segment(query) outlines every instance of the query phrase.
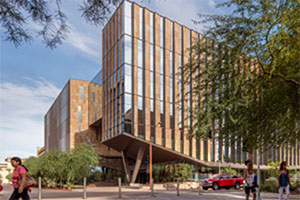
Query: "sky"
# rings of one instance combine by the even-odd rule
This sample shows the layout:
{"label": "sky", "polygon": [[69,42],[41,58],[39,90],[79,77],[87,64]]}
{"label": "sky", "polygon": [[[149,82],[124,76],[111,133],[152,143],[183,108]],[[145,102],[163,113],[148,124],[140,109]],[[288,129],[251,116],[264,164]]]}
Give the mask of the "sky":
{"label": "sky", "polygon": [[[68,24],[70,28],[70,32],[66,40],[54,50],[46,48],[45,44],[41,42],[41,38],[35,38],[30,44],[24,43],[17,48],[11,43],[4,41],[5,35],[2,27],[0,27],[0,138],[0,162],[3,162],[7,157],[18,156],[24,158],[32,156],[36,156],[37,147],[44,145],[44,116],[61,90],[70,78],[85,80],[90,81],[101,68],[101,37],[102,26],[96,26],[88,23],[82,18],[79,10],[79,6],[84,0],[80,0],[72,1],[68,0],[63,2],[62,7],[63,12],[68,16]],[[198,20],[198,13],[217,14],[224,14],[224,10],[220,8],[215,8],[216,0],[135,0],[135,2],[149,9],[197,31],[203,30],[203,25],[195,25],[192,20]],[[37,26],[28,24],[28,28],[33,34],[37,31]]]}

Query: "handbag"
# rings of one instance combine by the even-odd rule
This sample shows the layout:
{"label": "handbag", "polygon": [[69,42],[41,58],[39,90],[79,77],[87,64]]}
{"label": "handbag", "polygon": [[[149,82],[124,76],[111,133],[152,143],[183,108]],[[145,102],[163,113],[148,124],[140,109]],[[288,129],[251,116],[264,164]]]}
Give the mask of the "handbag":
{"label": "handbag", "polygon": [[[32,177],[27,173],[26,172],[26,177],[24,187],[24,189],[29,189],[27,188],[32,187],[37,184],[36,183],[36,182],[33,177]],[[21,185],[22,177],[23,176],[19,176],[18,183],[19,187]]]}

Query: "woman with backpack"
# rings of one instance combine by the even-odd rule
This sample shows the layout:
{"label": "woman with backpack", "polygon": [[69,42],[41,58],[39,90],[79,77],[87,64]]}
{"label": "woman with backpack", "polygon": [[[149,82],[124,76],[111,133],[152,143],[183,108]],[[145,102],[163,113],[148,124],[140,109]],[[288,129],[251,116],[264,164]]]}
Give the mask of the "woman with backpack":
{"label": "woman with backpack", "polygon": [[289,189],[291,186],[290,182],[289,175],[287,168],[287,164],[284,160],[283,162],[281,162],[279,171],[278,176],[278,182],[279,196],[279,200],[282,200],[283,194],[283,189],[285,190],[286,194],[286,200],[288,200],[290,191]]}
{"label": "woman with backpack", "polygon": [[28,194],[28,189],[29,188],[25,187],[27,172],[28,171],[26,167],[22,165],[22,160],[18,157],[14,157],[11,159],[11,163],[14,168],[15,168],[13,172],[12,181],[14,190],[9,200],[17,200],[20,198],[22,198],[24,200],[30,200],[30,198]]}

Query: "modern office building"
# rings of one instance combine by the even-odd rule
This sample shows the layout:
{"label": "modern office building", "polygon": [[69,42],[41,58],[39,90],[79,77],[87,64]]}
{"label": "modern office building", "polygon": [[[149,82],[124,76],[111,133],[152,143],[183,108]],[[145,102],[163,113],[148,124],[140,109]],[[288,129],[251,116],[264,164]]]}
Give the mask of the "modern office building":
{"label": "modern office building", "polygon": [[118,152],[101,143],[102,133],[101,123],[102,115],[102,99],[101,72],[99,72],[92,81],[87,81],[72,79],[69,80],[45,116],[44,122],[45,132],[44,136],[45,152],[52,150],[59,150],[69,152],[78,144],[83,143],[94,144],[96,147],[96,151],[102,158],[100,161],[101,166],[119,170],[122,170],[122,165],[121,154]]}
{"label": "modern office building", "polygon": [[[194,164],[200,171],[217,169],[220,165],[240,169],[244,168],[243,162],[249,158],[249,153],[243,152],[242,144],[235,143],[229,144],[213,139],[206,140],[187,137],[188,133],[187,127],[191,125],[186,108],[193,108],[197,103],[196,99],[190,95],[183,100],[183,96],[191,89],[191,85],[197,83],[182,84],[182,73],[179,67],[189,62],[189,47],[199,40],[204,39],[202,35],[178,23],[127,0],[123,0],[103,29],[102,36],[102,80],[96,105],[97,109],[97,121],[99,134],[99,138],[92,141],[114,150],[112,154],[121,156],[123,161],[123,168],[127,175],[128,181],[134,183],[140,169],[149,153],[149,147],[151,143],[153,163],[163,163],[175,161],[182,161]],[[46,151],[57,147],[68,150],[76,144],[68,141],[77,134],[86,139],[98,134],[80,131],[82,129],[88,129],[96,123],[88,120],[84,113],[94,114],[94,110],[82,105],[81,92],[81,87],[88,87],[89,82],[70,80],[68,85],[64,89],[54,104],[57,115],[63,115],[63,102],[70,102],[69,118],[65,117],[54,120],[47,114],[44,121],[48,128],[53,126],[48,123],[54,122],[55,129],[63,131],[54,133],[46,129]],[[291,168],[300,168],[299,153],[299,142],[294,146],[289,146],[279,149],[270,149],[261,155],[261,168],[265,170],[269,159],[276,161],[287,160]],[[257,152],[254,152],[254,164],[257,164]],[[64,126],[63,118],[72,126]],[[78,124],[79,117],[87,123]],[[83,99],[89,92],[84,89]],[[63,98],[65,92],[71,95]],[[52,139],[51,134],[56,135]]]}

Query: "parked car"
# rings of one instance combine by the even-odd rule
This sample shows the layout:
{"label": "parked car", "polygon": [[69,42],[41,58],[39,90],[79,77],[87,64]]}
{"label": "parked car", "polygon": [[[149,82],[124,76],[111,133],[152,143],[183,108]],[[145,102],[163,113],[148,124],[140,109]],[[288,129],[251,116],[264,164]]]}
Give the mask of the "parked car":
{"label": "parked car", "polygon": [[3,189],[2,182],[0,179],[0,193]]}
{"label": "parked car", "polygon": [[236,189],[240,189],[240,188],[243,184],[243,178],[233,177],[230,176],[230,174],[217,174],[209,178],[204,180],[203,186],[202,186],[204,190],[208,190],[208,188],[212,188],[213,190],[217,190],[221,188],[224,188],[229,189],[232,187],[234,187]]}

